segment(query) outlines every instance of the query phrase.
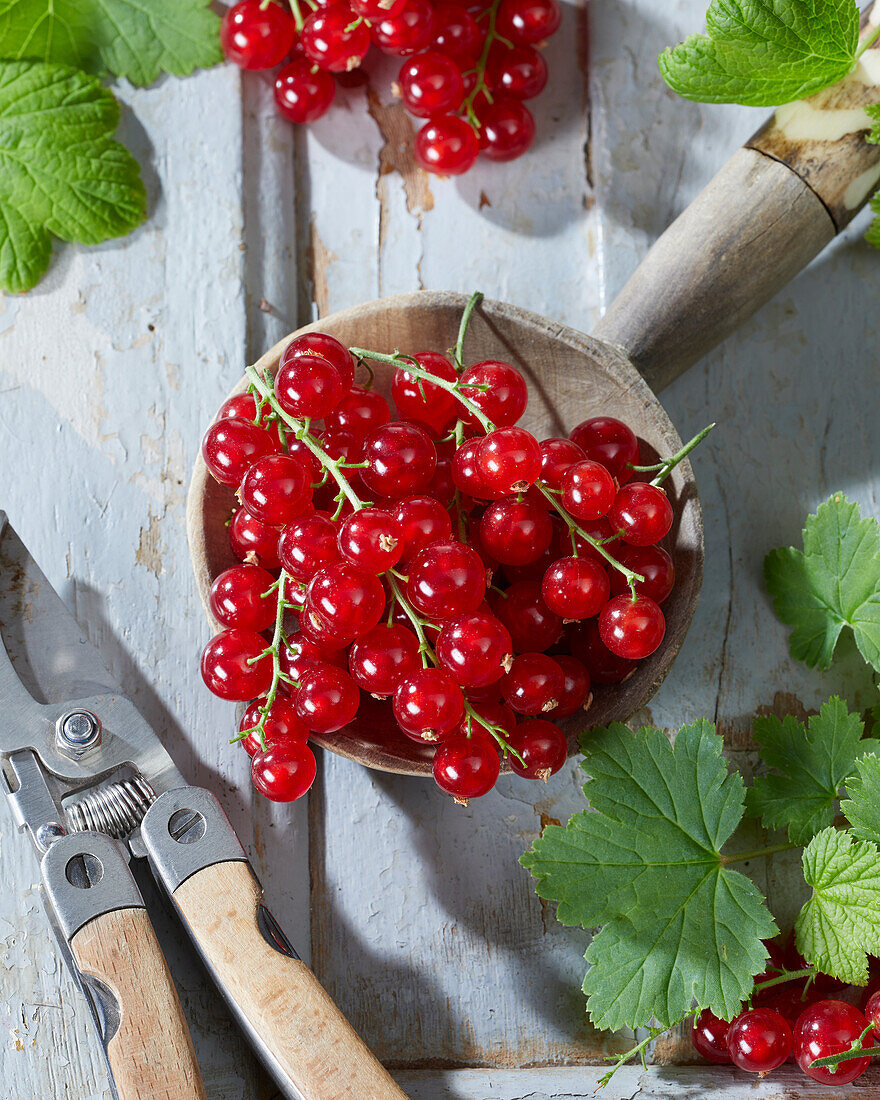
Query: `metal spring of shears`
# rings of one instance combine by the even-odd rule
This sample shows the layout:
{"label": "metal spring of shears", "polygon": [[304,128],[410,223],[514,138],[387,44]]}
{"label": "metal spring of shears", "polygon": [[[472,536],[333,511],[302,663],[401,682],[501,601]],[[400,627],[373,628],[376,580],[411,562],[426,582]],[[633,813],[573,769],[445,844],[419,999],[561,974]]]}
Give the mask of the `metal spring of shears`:
{"label": "metal spring of shears", "polygon": [[144,815],[156,796],[152,787],[139,773],[130,778],[94,789],[80,799],[65,806],[65,813],[69,829],[73,832],[92,830],[104,833],[118,840],[123,839],[138,827]]}

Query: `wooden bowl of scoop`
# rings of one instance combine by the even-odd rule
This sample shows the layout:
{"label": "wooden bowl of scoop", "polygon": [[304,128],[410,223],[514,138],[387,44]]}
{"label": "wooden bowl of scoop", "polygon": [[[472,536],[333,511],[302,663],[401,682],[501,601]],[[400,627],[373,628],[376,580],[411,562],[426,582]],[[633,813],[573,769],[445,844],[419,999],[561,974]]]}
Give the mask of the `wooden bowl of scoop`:
{"label": "wooden bowl of scoop", "polygon": [[[854,128],[843,135],[814,126],[813,136],[794,136],[786,116],[773,116],[727,164],[655,244],[603,318],[592,337],[502,302],[484,301],[471,320],[465,348],[466,363],[492,358],[509,361],[521,371],[529,387],[529,405],[521,423],[539,438],[564,435],[581,420],[596,414],[614,415],[630,425],[640,439],[644,455],[672,456],[682,444],[655,393],[730,333],[797,274],[848,223],[869,198],[880,172],[880,147],[864,141],[870,118],[850,109]],[[685,459],[665,482],[676,515],[667,543],[675,563],[676,586],[663,608],[667,624],[665,640],[623,683],[596,689],[590,710],[565,721],[571,751],[583,726],[628,719],[650,699],[668,672],[684,638],[695,609],[703,571],[702,516],[691,464]],[[425,291],[378,300],[331,315],[299,331],[324,330],[345,344],[387,353],[447,349],[454,346],[465,296]],[[319,745],[373,768],[413,775],[429,775],[433,749],[415,744],[398,731],[388,704],[364,697],[356,722],[332,735],[312,737]],[[188,499],[188,532],[199,591],[213,629],[219,629],[208,608],[208,593],[215,576],[234,563],[225,525],[235,504],[232,491],[214,482],[201,459],[197,460]],[[852,80],[816,95],[803,106],[811,114],[860,107],[871,101],[872,89]],[[291,334],[260,358],[258,367],[274,371]],[[387,397],[392,368],[377,364],[376,385]],[[234,392],[245,390],[244,378]]]}
{"label": "wooden bowl of scoop", "polygon": [[[562,436],[583,419],[600,413],[615,416],[627,423],[639,437],[644,455],[670,456],[678,451],[682,443],[657,398],[621,353],[575,331],[500,302],[484,301],[472,316],[465,346],[465,363],[494,358],[510,362],[525,376],[529,391],[529,405],[520,423],[538,437]],[[595,688],[589,715],[579,713],[564,722],[571,750],[585,725],[626,719],[646,703],[665,677],[684,638],[696,604],[703,571],[703,538],[701,512],[690,462],[684,460],[664,483],[674,507],[675,525],[664,543],[674,558],[676,587],[663,607],[668,627],[663,644],[621,684]],[[331,315],[299,332],[318,330],[330,333],[347,346],[367,347],[378,352],[444,350],[454,346],[466,296],[452,293],[417,292],[379,300]],[[387,702],[377,702],[364,692],[356,721],[336,733],[311,736],[317,744],[374,768],[408,774],[429,775],[434,748],[417,744],[399,732]],[[208,602],[209,587],[220,572],[236,563],[229,545],[226,523],[236,503],[233,491],[213,480],[200,456],[196,464],[189,495],[188,522],[190,545],[200,595],[213,629],[222,629],[211,615]],[[388,398],[393,367],[375,362],[375,388]],[[291,334],[266,353],[256,365],[274,372]],[[235,392],[247,389],[243,378]]]}

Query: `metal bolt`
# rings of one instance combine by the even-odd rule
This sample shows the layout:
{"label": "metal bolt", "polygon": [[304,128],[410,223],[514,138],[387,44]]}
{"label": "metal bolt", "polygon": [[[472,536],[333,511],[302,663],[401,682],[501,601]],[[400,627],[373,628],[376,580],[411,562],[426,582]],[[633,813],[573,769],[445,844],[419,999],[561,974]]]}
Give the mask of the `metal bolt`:
{"label": "metal bolt", "polygon": [[87,752],[99,745],[101,741],[101,724],[96,715],[84,710],[70,712],[59,719],[56,729],[56,746],[61,753],[76,761]]}
{"label": "metal bolt", "polygon": [[169,833],[173,839],[179,843],[186,844],[195,843],[205,835],[207,824],[205,818],[201,813],[185,808],[181,808],[171,815],[168,824]]}

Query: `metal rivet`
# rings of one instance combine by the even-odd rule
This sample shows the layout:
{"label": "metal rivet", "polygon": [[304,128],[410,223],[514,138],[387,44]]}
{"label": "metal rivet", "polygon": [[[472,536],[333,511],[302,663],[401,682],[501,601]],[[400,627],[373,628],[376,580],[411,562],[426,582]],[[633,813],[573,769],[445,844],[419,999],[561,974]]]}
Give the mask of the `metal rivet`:
{"label": "metal rivet", "polygon": [[87,889],[97,885],[102,880],[104,872],[103,864],[98,857],[90,853],[83,853],[74,856],[69,860],[65,868],[65,875],[70,884],[81,889]]}
{"label": "metal rivet", "polygon": [[172,814],[168,822],[168,831],[172,838],[179,843],[186,844],[194,843],[204,837],[206,830],[206,821],[204,816],[200,813],[187,808],[181,808]]}

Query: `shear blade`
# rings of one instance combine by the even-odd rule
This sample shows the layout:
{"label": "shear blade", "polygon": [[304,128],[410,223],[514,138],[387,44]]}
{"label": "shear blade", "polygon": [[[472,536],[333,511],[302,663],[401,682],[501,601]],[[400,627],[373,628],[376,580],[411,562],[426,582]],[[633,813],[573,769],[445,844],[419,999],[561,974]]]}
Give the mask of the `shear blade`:
{"label": "shear blade", "polygon": [[[139,771],[157,792],[186,784],[158,737],[128,698],[10,524],[4,512],[0,511],[0,714],[0,755],[29,747],[37,752],[43,764],[54,774],[75,787],[85,786],[127,763]],[[75,703],[95,712],[103,725],[102,743],[78,761],[72,761],[56,752],[53,723]]]}

